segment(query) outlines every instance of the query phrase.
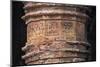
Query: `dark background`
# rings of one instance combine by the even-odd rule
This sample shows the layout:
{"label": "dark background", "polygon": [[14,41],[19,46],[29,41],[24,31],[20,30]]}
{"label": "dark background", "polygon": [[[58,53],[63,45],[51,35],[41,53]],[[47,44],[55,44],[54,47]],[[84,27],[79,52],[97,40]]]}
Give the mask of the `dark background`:
{"label": "dark background", "polygon": [[[24,14],[23,6],[24,6],[22,2],[20,1],[12,1],[11,8],[12,20],[11,25],[12,23],[12,42],[11,49],[12,47],[11,51],[12,52],[11,55],[12,60],[11,58],[11,64],[14,66],[25,65],[24,60],[21,59],[21,56],[24,55],[24,52],[21,51],[21,48],[25,46],[26,40],[26,27],[25,23],[21,18]],[[89,14],[91,18],[91,19],[87,25],[87,38],[89,42],[92,46],[91,45],[92,50],[91,48],[92,53],[91,54],[92,58],[91,56],[91,61],[96,61],[96,6],[90,6],[92,10],[91,14]]]}
{"label": "dark background", "polygon": [[21,18],[24,14],[23,8],[21,7],[23,7],[23,3],[21,2],[13,1],[12,4],[12,65],[16,65],[14,66],[19,65],[24,65],[24,60],[21,59],[21,56],[25,53],[23,52],[22,52],[21,48],[24,47],[26,40],[26,27],[25,23]]}

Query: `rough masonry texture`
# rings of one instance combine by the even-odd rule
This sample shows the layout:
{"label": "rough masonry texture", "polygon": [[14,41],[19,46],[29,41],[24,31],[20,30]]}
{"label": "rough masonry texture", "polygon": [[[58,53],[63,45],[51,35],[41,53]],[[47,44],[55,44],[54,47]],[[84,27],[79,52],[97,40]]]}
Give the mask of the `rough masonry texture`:
{"label": "rough masonry texture", "polygon": [[83,6],[71,5],[63,4],[47,3],[29,2],[25,2],[24,5],[23,9],[24,7],[25,15],[21,18],[24,19],[27,25],[27,40],[26,44],[22,49],[25,53],[25,55],[21,58],[24,59],[26,64],[28,65],[33,64],[40,64],[63,63],[75,62],[88,61],[90,56],[90,45],[87,41],[86,32],[86,28],[85,26],[87,22],[90,18],[88,15],[89,12],[91,11],[89,7]]}

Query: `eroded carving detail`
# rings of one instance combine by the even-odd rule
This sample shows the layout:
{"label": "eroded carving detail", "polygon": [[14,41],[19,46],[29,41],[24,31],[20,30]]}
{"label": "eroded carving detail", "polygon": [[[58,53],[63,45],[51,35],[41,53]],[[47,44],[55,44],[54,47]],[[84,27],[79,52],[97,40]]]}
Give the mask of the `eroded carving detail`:
{"label": "eroded carving detail", "polygon": [[[21,49],[27,53],[21,58],[25,59],[25,63],[28,65],[29,64],[40,64],[55,63],[72,62],[86,61],[86,57],[87,59],[89,55],[89,50],[86,48],[91,46],[90,45],[87,41],[86,37],[85,36],[85,26],[86,20],[90,17],[84,12],[88,11],[89,13],[89,9],[86,9],[89,7],[80,6],[78,7],[74,5],[55,4],[45,3],[40,3],[26,2],[26,4],[24,6],[25,14],[22,18],[26,21],[27,27],[27,41],[26,46]],[[50,10],[49,8],[50,6]],[[44,8],[45,7],[47,8]]]}

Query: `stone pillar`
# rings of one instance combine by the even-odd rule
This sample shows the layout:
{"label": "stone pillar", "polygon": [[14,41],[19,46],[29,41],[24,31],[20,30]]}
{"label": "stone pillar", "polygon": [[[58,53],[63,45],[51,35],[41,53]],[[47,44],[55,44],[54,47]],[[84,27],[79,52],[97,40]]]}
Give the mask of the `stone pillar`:
{"label": "stone pillar", "polygon": [[41,64],[56,63],[75,62],[88,61],[89,57],[89,51],[90,45],[87,41],[86,32],[86,28],[85,26],[89,17],[87,13],[88,12],[90,12],[90,10],[89,8],[85,6],[69,5],[64,4],[46,3],[41,3],[29,2],[25,2],[24,5],[25,15],[21,18],[24,19],[27,25],[27,41],[25,47],[22,48],[23,51],[25,51],[25,55],[21,57],[23,58],[21,59],[25,59],[25,63],[28,65],[29,64]]}

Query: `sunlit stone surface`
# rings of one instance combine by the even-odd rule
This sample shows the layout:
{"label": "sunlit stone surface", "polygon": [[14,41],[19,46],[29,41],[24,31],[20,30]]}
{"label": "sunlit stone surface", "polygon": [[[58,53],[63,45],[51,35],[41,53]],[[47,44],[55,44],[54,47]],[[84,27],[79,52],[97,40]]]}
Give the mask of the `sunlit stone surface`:
{"label": "sunlit stone surface", "polygon": [[24,56],[22,56],[22,59],[24,59],[26,64],[28,65],[33,64],[39,64],[58,63],[79,62],[84,61],[88,61],[90,56],[89,57],[90,50],[89,52],[90,46],[90,45],[87,41],[85,25],[89,22],[86,21],[90,19],[90,18],[87,13],[88,12],[89,14],[90,10],[91,9],[85,6],[69,5],[63,4],[45,3],[26,2],[25,1],[24,6],[25,15],[21,18],[24,19],[26,24],[27,24],[27,41],[26,45],[21,49],[26,52]]}

